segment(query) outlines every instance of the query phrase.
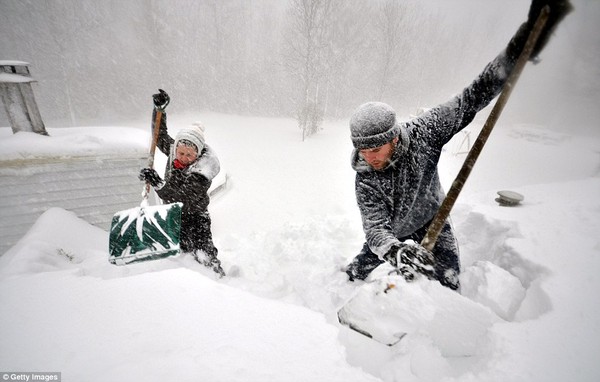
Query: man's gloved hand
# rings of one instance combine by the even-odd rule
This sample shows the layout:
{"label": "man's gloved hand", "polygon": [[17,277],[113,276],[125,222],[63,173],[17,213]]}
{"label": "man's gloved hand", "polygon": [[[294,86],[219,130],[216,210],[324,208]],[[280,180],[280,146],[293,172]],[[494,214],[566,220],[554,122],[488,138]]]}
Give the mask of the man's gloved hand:
{"label": "man's gloved hand", "polygon": [[539,55],[548,42],[551,36],[554,32],[559,24],[573,8],[569,0],[532,0],[528,16],[527,22],[522,25],[509,44],[507,50],[509,56],[516,60],[520,54],[530,33],[542,10],[547,5],[551,8],[548,19],[534,47],[530,56],[530,61],[536,61]]}
{"label": "man's gloved hand", "polygon": [[159,92],[159,93],[153,95],[153,102],[155,106],[156,109],[163,111],[165,110],[170,101],[170,97],[169,96],[164,90],[158,88]]}
{"label": "man's gloved hand", "polygon": [[542,31],[532,52],[531,56],[534,60],[543,49],[559,24],[573,9],[570,0],[532,0],[527,23],[532,29],[544,6],[548,5],[550,8],[550,13],[547,21]]}
{"label": "man's gloved hand", "polygon": [[164,185],[164,181],[163,181],[155,170],[150,168],[145,168],[140,170],[139,179],[148,183],[155,188],[160,188]]}
{"label": "man's gloved hand", "polygon": [[429,279],[435,279],[434,265],[435,261],[433,255],[420,245],[414,242],[409,241],[396,246],[392,246],[388,252],[384,255],[384,259],[399,270],[407,282],[413,281],[419,274],[426,276]]}

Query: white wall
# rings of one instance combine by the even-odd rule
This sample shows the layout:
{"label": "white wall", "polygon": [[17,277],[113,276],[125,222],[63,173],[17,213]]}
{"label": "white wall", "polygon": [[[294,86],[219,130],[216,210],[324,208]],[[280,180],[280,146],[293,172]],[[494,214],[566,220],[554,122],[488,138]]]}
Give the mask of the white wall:
{"label": "white wall", "polygon": [[0,217],[0,256],[24,235],[43,212],[52,207],[59,207],[73,212],[86,221],[103,229],[108,230],[113,215],[118,211],[140,206],[143,183],[138,180],[139,169],[145,166],[147,158],[133,157],[91,157],[52,158],[0,161],[0,209],[3,213]]}

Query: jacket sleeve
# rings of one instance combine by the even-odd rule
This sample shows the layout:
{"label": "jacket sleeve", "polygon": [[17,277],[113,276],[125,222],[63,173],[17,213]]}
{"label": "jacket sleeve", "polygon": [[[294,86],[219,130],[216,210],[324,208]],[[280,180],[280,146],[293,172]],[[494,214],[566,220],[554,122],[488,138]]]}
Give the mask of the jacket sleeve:
{"label": "jacket sleeve", "polygon": [[447,102],[432,109],[414,121],[415,128],[422,130],[416,133],[427,138],[432,147],[439,149],[445,144],[457,133],[472,122],[477,113],[491,103],[496,96],[500,93],[514,67],[519,56],[525,45],[530,29],[529,23],[525,23],[518,30],[501,53],[487,65],[474,81],[459,94]]}
{"label": "jacket sleeve", "polygon": [[356,182],[356,196],[363,223],[363,228],[367,243],[371,251],[381,258],[393,245],[397,245],[401,242],[394,236],[391,219],[393,215],[392,210],[392,195],[386,200],[385,193],[380,191],[376,182],[371,182],[369,178],[365,176],[357,175]]}
{"label": "jacket sleeve", "polygon": [[[163,111],[160,123],[159,134],[158,138],[157,145],[160,151],[168,157],[170,154],[170,150],[171,146],[174,142],[174,139],[169,136],[167,130],[167,115],[165,111]],[[153,132],[155,120],[156,120],[156,109],[154,108],[152,116],[152,132]]]}
{"label": "jacket sleeve", "polygon": [[477,113],[491,102],[500,92],[523,50],[540,12],[547,4],[550,8],[550,15],[532,52],[529,59],[534,61],[544,48],[553,32],[568,13],[574,10],[569,0],[533,0],[530,9],[527,21],[520,26],[503,51],[493,61],[488,64],[480,75],[460,94],[448,102],[433,109],[420,122],[420,126],[427,126],[430,131],[431,144],[438,149],[450,140],[452,136],[469,124]]}
{"label": "jacket sleeve", "polygon": [[459,94],[447,102],[431,109],[418,118],[409,123],[417,129],[413,133],[420,136],[433,147],[439,150],[457,133],[471,123],[477,113],[491,103],[496,96],[501,92],[502,88],[514,66],[514,62],[503,52],[487,65],[477,78]]}

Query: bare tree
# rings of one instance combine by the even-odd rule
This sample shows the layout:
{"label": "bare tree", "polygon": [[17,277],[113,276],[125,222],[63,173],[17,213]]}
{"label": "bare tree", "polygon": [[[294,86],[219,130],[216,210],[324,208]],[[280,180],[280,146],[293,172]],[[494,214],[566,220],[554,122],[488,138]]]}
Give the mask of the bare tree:
{"label": "bare tree", "polygon": [[376,83],[376,100],[382,100],[386,91],[390,85],[390,78],[398,73],[401,38],[402,18],[403,15],[401,2],[390,0],[385,0],[381,7],[378,20],[375,25],[379,37],[375,41],[379,57],[378,64],[379,68]]}
{"label": "bare tree", "polygon": [[332,14],[336,0],[291,0],[289,11],[289,29],[285,43],[284,64],[298,84],[297,118],[303,139],[317,132],[322,124],[323,116],[324,93],[323,89],[329,49],[331,43],[330,38]]}
{"label": "bare tree", "polygon": [[[348,109],[354,106],[349,95],[353,94],[356,87],[356,79],[364,74],[364,65],[358,64],[369,60],[369,54],[365,54],[366,48],[370,42],[367,37],[371,35],[369,31],[369,16],[371,4],[362,0],[347,0],[336,3],[336,10],[332,14],[332,20],[329,33],[330,43],[328,47],[326,63],[326,72],[322,75],[325,86],[323,94],[324,103],[323,110],[325,116],[336,118],[347,115]],[[360,97],[364,97],[364,93],[360,92]]]}

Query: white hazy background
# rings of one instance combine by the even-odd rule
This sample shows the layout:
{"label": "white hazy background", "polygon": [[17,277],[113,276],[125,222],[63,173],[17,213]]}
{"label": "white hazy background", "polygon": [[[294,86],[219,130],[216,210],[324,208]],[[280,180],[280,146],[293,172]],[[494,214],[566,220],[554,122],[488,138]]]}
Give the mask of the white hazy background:
{"label": "white hazy background", "polygon": [[[181,0],[127,1],[56,0],[52,1],[2,0],[0,4],[0,58],[30,62],[33,76],[39,82],[33,86],[46,126],[80,126],[133,119],[146,115],[151,104],[150,96],[159,86],[174,96],[170,112],[205,111],[256,116],[295,117],[302,91],[289,51],[297,36],[289,31],[295,25],[289,11],[294,1],[269,0],[185,1]],[[334,32],[322,44],[329,48],[327,86],[323,83],[318,91],[326,97],[325,118],[346,118],[361,103],[371,100],[387,102],[403,115],[438,104],[467,85],[488,61],[503,48],[527,15],[529,0],[390,1],[384,0],[368,1],[330,1],[335,11],[329,24]],[[600,2],[593,0],[574,0],[575,10],[563,23],[542,56],[543,63],[531,69],[514,93],[511,107],[504,117],[515,121],[540,124],[560,130],[577,130],[587,134],[596,134],[600,111],[597,105],[600,99]],[[382,14],[389,3],[399,7],[395,48],[387,75],[382,72]],[[4,111],[0,115],[0,125],[8,125]]]}
{"label": "white hazy background", "polygon": [[[63,380],[110,381],[463,381],[599,381],[600,312],[593,292],[599,290],[600,255],[600,140],[597,129],[599,92],[599,1],[573,1],[577,9],[561,26],[537,65],[528,65],[452,213],[461,249],[463,295],[500,316],[470,357],[447,357],[428,331],[416,333],[392,348],[385,347],[337,324],[336,311],[360,284],[349,283],[341,269],[356,254],[364,239],[354,196],[347,119],[356,105],[376,98],[377,55],[368,48],[377,44],[372,16],[383,2],[347,1],[339,19],[345,36],[359,39],[330,92],[330,106],[323,131],[303,142],[294,119],[298,87],[281,65],[287,1],[0,1],[0,59],[29,61],[35,79],[34,89],[50,138],[24,132],[13,135],[0,111],[0,160],[8,159],[141,150],[148,143],[152,93],[160,86],[173,96],[168,110],[170,133],[200,118],[207,126],[207,136],[230,176],[228,188],[210,203],[215,242],[229,277],[220,280],[187,256],[123,267],[108,264],[108,233],[57,207],[46,211],[16,245],[0,256],[0,371],[61,371]],[[406,1],[405,37],[397,67],[380,99],[395,106],[401,118],[446,99],[464,87],[505,44],[526,16],[528,1],[440,1]],[[467,133],[474,138],[488,114],[484,110],[468,128],[445,147],[439,174],[447,189],[463,161]],[[510,189],[526,195],[521,207],[500,208],[494,200],[499,189]]]}

